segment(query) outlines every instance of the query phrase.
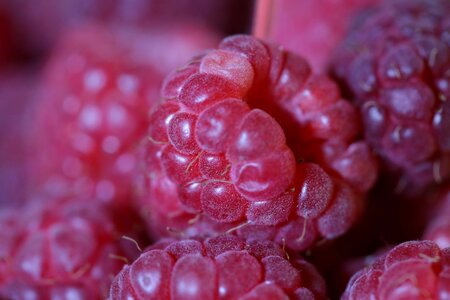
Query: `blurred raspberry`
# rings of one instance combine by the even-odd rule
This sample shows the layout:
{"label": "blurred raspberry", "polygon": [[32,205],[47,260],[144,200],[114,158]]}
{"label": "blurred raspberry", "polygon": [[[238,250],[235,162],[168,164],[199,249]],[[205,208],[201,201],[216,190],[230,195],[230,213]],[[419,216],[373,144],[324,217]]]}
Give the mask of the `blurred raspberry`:
{"label": "blurred raspberry", "polygon": [[105,207],[95,203],[84,201],[52,202],[48,207],[44,207],[39,200],[21,209],[13,210],[5,210],[0,217],[0,223],[6,232],[2,232],[2,245],[0,249],[0,299],[57,299],[71,297],[76,297],[82,299],[104,299],[109,289],[111,279],[120,269],[127,259],[125,248],[121,246],[121,232],[116,220]]}
{"label": "blurred raspberry", "polygon": [[450,107],[448,99],[450,95],[450,40],[449,36],[450,24],[448,16],[450,12],[450,2],[445,0],[430,1],[414,0],[400,0],[388,2],[372,12],[351,31],[336,53],[333,68],[334,73],[344,84],[359,107],[364,121],[366,138],[385,162],[387,172],[397,177],[397,190],[411,195],[420,193],[423,189],[433,183],[441,183],[450,177]]}
{"label": "blurred raspberry", "polygon": [[[193,30],[193,35],[188,38],[182,37],[179,29],[165,31],[143,32],[122,28],[113,29],[96,26],[86,26],[73,31],[64,38],[54,52],[47,65],[40,103],[36,111],[37,119],[34,135],[36,151],[32,172],[37,190],[43,189],[53,195],[72,195],[85,198],[95,198],[106,202],[129,201],[132,194],[132,187],[131,183],[137,163],[135,149],[147,130],[149,112],[158,100],[157,96],[163,73],[179,60],[192,55],[214,41],[215,37],[205,30],[195,31],[195,27],[187,25],[183,30]],[[168,48],[175,46],[182,54],[175,56],[173,51],[161,52],[164,45]]]}

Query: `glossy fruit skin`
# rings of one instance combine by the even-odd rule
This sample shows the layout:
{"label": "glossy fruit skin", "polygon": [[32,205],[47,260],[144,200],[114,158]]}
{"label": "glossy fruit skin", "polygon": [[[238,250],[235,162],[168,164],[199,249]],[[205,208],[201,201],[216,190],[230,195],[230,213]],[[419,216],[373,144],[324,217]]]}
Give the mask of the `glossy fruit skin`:
{"label": "glossy fruit skin", "polygon": [[449,116],[450,108],[447,100],[450,96],[449,89],[448,69],[450,65],[449,21],[450,5],[447,1],[406,1],[400,0],[387,3],[363,17],[359,23],[352,29],[335,54],[332,66],[333,73],[343,84],[354,102],[359,106],[364,123],[366,139],[384,161],[385,173],[391,175],[397,182],[397,190],[406,194],[415,195],[420,194],[427,186],[445,181],[450,175],[450,144]]}
{"label": "glossy fruit skin", "polygon": [[[173,26],[165,32],[163,27],[147,32],[125,27],[116,28],[93,25],[87,25],[68,33],[56,48],[46,66],[40,104],[36,110],[36,122],[33,139],[37,146],[31,170],[35,190],[39,191],[43,190],[51,195],[64,196],[68,195],[83,198],[95,198],[102,202],[115,203],[129,202],[133,194],[132,179],[135,173],[138,159],[135,151],[147,129],[149,112],[158,100],[158,93],[164,72],[185,55],[191,55],[215,40],[215,36],[187,24],[184,30],[193,30],[192,35],[187,38],[180,37],[180,28]],[[175,55],[170,51],[162,54],[156,49],[168,43],[175,46],[187,53]]]}
{"label": "glossy fruit skin", "polygon": [[356,110],[340,97],[337,86],[327,77],[312,74],[309,66],[303,58],[249,36],[239,35],[225,38],[218,48],[194,59],[182,68],[175,71],[166,78],[161,91],[162,101],[151,114],[148,138],[141,151],[145,161],[143,179],[142,195],[138,203],[148,214],[149,228],[156,236],[168,235],[166,228],[170,227],[176,231],[198,232],[194,221],[200,221],[202,230],[206,228],[205,223],[219,223],[228,228],[244,225],[237,233],[245,236],[265,232],[265,238],[279,241],[286,240],[287,246],[297,250],[305,250],[321,238],[334,238],[344,233],[358,217],[363,205],[362,196],[373,184],[377,175],[377,164],[367,145],[357,139],[360,127]]}
{"label": "glossy fruit skin", "polygon": [[[0,299],[59,299],[74,296],[84,299],[104,299],[108,292],[112,277],[120,270],[124,263],[123,259],[132,258],[121,244],[120,226],[106,207],[95,202],[86,204],[90,201],[76,201],[72,199],[59,199],[49,201],[37,200],[22,208],[6,209],[0,218],[3,230],[8,230],[2,233],[2,245],[0,249]],[[41,203],[49,204],[46,208]]]}
{"label": "glossy fruit skin", "polygon": [[143,252],[139,258],[131,264],[125,266],[115,278],[111,287],[109,300],[124,299],[128,297],[134,299],[202,299],[206,300],[223,299],[324,299],[326,291],[324,281],[312,265],[301,259],[289,262],[281,248],[272,242],[266,241],[247,243],[234,236],[223,235],[205,240],[183,240],[177,241],[169,240],[161,241]]}
{"label": "glossy fruit skin", "polygon": [[343,300],[362,299],[448,299],[450,290],[449,278],[448,275],[450,271],[450,248],[440,249],[435,242],[423,240],[425,241],[415,241],[405,242],[393,248],[384,255],[374,262],[371,266],[357,272],[350,281],[345,292],[342,297]]}

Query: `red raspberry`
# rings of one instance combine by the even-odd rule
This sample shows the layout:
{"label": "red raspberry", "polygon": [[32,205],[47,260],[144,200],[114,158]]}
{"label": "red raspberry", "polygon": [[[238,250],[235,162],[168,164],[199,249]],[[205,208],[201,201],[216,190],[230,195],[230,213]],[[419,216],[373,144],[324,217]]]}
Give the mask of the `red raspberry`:
{"label": "red raspberry", "polygon": [[447,192],[443,195],[441,195],[439,200],[439,204],[434,215],[431,220],[424,234],[424,239],[431,240],[437,243],[442,249],[450,247],[450,192],[447,188]]}
{"label": "red raspberry", "polygon": [[[50,206],[44,207],[38,202],[32,203],[27,207],[10,214],[5,218],[0,217],[2,244],[0,248],[0,299],[64,299],[73,297],[81,299],[104,299],[110,286],[112,276],[116,275],[126,260],[124,251],[120,245],[120,232],[111,215],[103,206],[91,203],[71,201],[67,203],[60,203],[52,202]],[[4,230],[8,230],[5,238]]]}
{"label": "red raspberry", "polygon": [[224,235],[202,241],[192,240],[185,240],[160,243],[144,252],[137,260],[130,265],[126,265],[113,281],[110,292],[110,299],[187,299],[200,299],[204,300],[223,299],[240,299],[244,300],[257,299],[325,299],[325,283],[315,268],[306,261],[299,259],[291,262],[284,257],[285,253],[274,243],[266,241],[247,243],[233,236]]}
{"label": "red raspberry", "polygon": [[423,188],[434,182],[439,183],[450,177],[450,101],[450,79],[448,71],[450,67],[450,24],[448,16],[450,12],[450,2],[445,0],[430,1],[412,0],[401,0],[388,2],[370,15],[350,33],[336,53],[333,69],[335,74],[346,86],[360,109],[364,121],[366,138],[386,163],[388,172],[399,178],[397,189],[410,194],[420,193]]}
{"label": "red raspberry", "polygon": [[[299,250],[306,249],[320,237],[333,238],[345,232],[355,220],[361,207],[360,195],[372,186],[376,177],[376,164],[366,144],[355,140],[359,132],[358,116],[355,109],[346,101],[341,99],[336,84],[322,76],[312,75],[308,63],[302,58],[249,36],[240,35],[224,39],[219,48],[193,60],[167,77],[162,89],[163,101],[151,115],[148,141],[145,147],[147,165],[144,170],[149,178],[146,192],[140,203],[149,213],[150,229],[163,236],[167,225],[183,231],[189,225],[187,221],[180,225],[179,219],[192,219],[196,213],[217,222],[231,225],[246,224],[243,235],[260,230],[270,235],[270,239],[286,240],[289,247]],[[160,225],[160,219],[168,222]]]}
{"label": "red raspberry", "polygon": [[[119,199],[128,201],[132,191],[131,182],[137,161],[134,149],[145,134],[148,124],[148,113],[158,98],[159,86],[162,80],[161,71],[165,71],[172,62],[157,50],[168,43],[172,45],[184,44],[171,36],[147,35],[143,32],[124,29],[113,30],[100,27],[88,26],[69,33],[61,43],[50,60],[47,69],[43,98],[37,112],[39,120],[35,134],[37,141],[37,161],[34,169],[38,188],[42,186],[53,194],[72,194],[86,198],[95,198],[108,202]],[[191,45],[185,45],[187,53],[172,59],[184,59],[186,55],[191,55],[203,47],[214,37],[206,36],[202,39],[198,36]],[[159,61],[158,70],[155,69],[155,60]]]}
{"label": "red raspberry", "polygon": [[385,256],[378,259],[373,265],[358,272],[352,277],[342,298],[343,300],[384,299],[447,299],[450,295],[450,247],[442,250],[433,242],[429,241],[413,241],[400,244],[388,252]]}

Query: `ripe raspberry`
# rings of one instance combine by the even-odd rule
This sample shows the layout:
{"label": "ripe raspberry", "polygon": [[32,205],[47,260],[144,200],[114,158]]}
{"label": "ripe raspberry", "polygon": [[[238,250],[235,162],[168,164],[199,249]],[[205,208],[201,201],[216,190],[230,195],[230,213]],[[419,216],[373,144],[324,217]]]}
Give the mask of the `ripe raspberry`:
{"label": "ripe raspberry", "polygon": [[75,297],[77,299],[105,299],[111,282],[111,278],[117,274],[124,263],[121,259],[126,260],[125,253],[120,244],[120,232],[118,227],[109,212],[102,206],[90,203],[71,201],[67,203],[54,203],[50,206],[44,207],[38,202],[32,203],[27,207],[10,214],[5,218],[0,217],[2,244],[0,248],[0,299],[66,299]]}
{"label": "ripe raspberry", "polygon": [[223,299],[240,299],[244,300],[257,299],[325,299],[325,283],[313,266],[307,262],[301,259],[291,262],[284,257],[284,252],[274,243],[267,241],[253,242],[248,244],[233,236],[222,235],[202,241],[192,240],[185,240],[170,242],[163,242],[147,250],[134,262],[130,265],[126,265],[113,281],[110,292],[110,299],[200,299],[204,300]]}
{"label": "ripe raspberry", "polygon": [[363,23],[353,29],[336,53],[333,69],[335,74],[346,86],[360,109],[364,121],[366,138],[386,163],[387,171],[399,178],[397,189],[410,194],[420,193],[423,188],[434,182],[439,183],[450,177],[450,107],[448,99],[450,98],[450,24],[448,16],[450,12],[450,2],[445,0],[429,1],[411,0],[390,1],[367,17]]}
{"label": "ripe raspberry", "polygon": [[401,244],[390,250],[387,254],[376,261],[373,265],[358,272],[352,277],[342,298],[343,300],[382,299],[447,299],[450,295],[450,247],[442,250],[433,242],[429,241],[409,241]]}
{"label": "ripe raspberry", "polygon": [[301,250],[308,248],[320,237],[333,238],[345,232],[355,220],[361,207],[361,194],[372,186],[376,177],[376,164],[366,144],[355,140],[359,132],[357,112],[348,102],[340,98],[337,86],[330,80],[322,76],[312,75],[306,60],[249,36],[239,35],[224,39],[219,48],[193,60],[167,77],[162,88],[163,101],[151,115],[148,141],[144,148],[146,159],[145,173],[148,178],[147,189],[139,204],[149,212],[149,227],[158,235],[165,235],[166,225],[182,231],[191,225],[186,221],[200,214],[206,222],[217,222],[233,226],[246,224],[239,233],[255,235],[258,230],[267,238],[286,241],[291,248]]}
{"label": "ripe raspberry", "polygon": [[450,247],[450,191],[449,189],[445,194],[440,196],[439,203],[438,207],[435,214],[432,218],[424,234],[424,239],[431,240],[437,243],[442,249]]}
{"label": "ripe raspberry", "polygon": [[[121,199],[128,201],[131,193],[131,179],[134,173],[137,160],[134,150],[147,131],[148,113],[158,98],[157,94],[162,78],[160,70],[164,71],[171,63],[169,58],[159,59],[160,66],[157,71],[153,64],[160,46],[154,44],[163,41],[176,45],[176,39],[168,37],[148,36],[141,32],[123,29],[115,31],[101,27],[88,26],[69,33],[56,50],[48,65],[43,98],[37,113],[39,119],[35,135],[38,143],[34,176],[37,182],[36,186],[57,195],[71,194],[87,198],[96,198],[106,202]],[[203,40],[186,46],[189,56],[208,43],[209,36]]]}

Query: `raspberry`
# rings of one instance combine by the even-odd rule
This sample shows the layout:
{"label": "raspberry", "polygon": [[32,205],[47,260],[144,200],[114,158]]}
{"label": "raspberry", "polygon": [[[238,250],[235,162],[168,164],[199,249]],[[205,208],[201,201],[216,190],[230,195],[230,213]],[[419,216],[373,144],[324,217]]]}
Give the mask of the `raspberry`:
{"label": "raspberry", "polygon": [[388,252],[385,256],[378,259],[373,265],[358,272],[352,277],[342,298],[343,300],[360,299],[446,299],[450,294],[449,285],[450,263],[450,248],[440,249],[434,242],[428,241],[411,241],[400,244]]}
{"label": "raspberry", "polygon": [[0,249],[0,299],[29,299],[32,294],[37,299],[56,299],[70,297],[77,297],[81,299],[105,299],[112,277],[118,272],[124,263],[121,259],[126,259],[124,251],[120,245],[119,229],[113,220],[111,215],[103,206],[90,203],[73,201],[63,202],[51,202],[51,208],[42,206],[39,201],[10,214],[5,226],[5,218],[0,218],[3,230],[11,228],[11,232],[2,233],[2,245]]}
{"label": "raspberry", "polygon": [[433,216],[424,234],[424,239],[431,240],[437,243],[442,249],[450,247],[450,222],[449,218],[450,212],[450,193],[447,188],[447,192],[443,195],[440,195],[439,204],[436,211]]}
{"label": "raspberry", "polygon": [[284,252],[275,244],[267,241],[261,242],[245,243],[240,239],[233,236],[222,235],[202,241],[194,240],[185,240],[161,243],[143,252],[139,258],[130,265],[126,265],[113,281],[110,292],[110,300],[127,298],[140,299],[239,299],[245,300],[256,299],[325,299],[325,283],[313,266],[300,258],[291,262],[284,257]]}
{"label": "raspberry", "polygon": [[[361,208],[361,195],[373,185],[376,177],[376,163],[366,144],[356,139],[359,132],[357,111],[346,101],[341,99],[336,85],[328,77],[313,75],[307,62],[302,58],[249,36],[239,35],[224,39],[218,48],[194,59],[184,67],[174,72],[165,79],[161,93],[164,99],[151,115],[148,140],[143,149],[146,162],[147,189],[140,200],[140,205],[149,212],[149,228],[157,235],[165,235],[167,226],[183,231],[191,224],[180,221],[193,219],[197,213],[204,222],[228,224],[228,228],[239,225],[247,232],[257,230],[270,231],[277,226],[271,239],[286,240],[288,246],[298,250],[305,250],[320,237],[333,238],[345,232],[356,219]],[[168,221],[161,225],[158,221]],[[295,235],[292,239],[285,237]]]}
{"label": "raspberry", "polygon": [[[73,195],[86,198],[96,198],[106,202],[112,202],[122,199],[128,202],[132,191],[131,183],[137,161],[135,148],[146,132],[148,113],[157,99],[158,87],[162,80],[162,76],[160,72],[171,66],[171,61],[163,56],[157,69],[153,64],[158,52],[154,47],[155,42],[182,44],[185,39],[180,42],[169,33],[163,37],[143,35],[146,33],[121,28],[115,32],[102,27],[86,26],[67,34],[48,63],[43,98],[37,112],[38,124],[36,132],[38,147],[38,155],[34,165],[36,186],[57,195]],[[202,40],[197,37],[198,42],[186,45],[187,55],[190,55],[208,43],[209,35]]]}
{"label": "raspberry", "polygon": [[430,184],[444,182],[450,175],[450,127],[449,119],[450,107],[447,100],[450,96],[449,82],[450,52],[448,16],[450,12],[450,3],[446,1],[408,1],[400,0],[387,3],[367,16],[364,21],[353,29],[336,52],[334,59],[333,72],[344,84],[359,107],[364,121],[366,140],[374,147],[385,163],[387,172],[397,178],[398,183],[397,190],[413,195],[419,193]]}

